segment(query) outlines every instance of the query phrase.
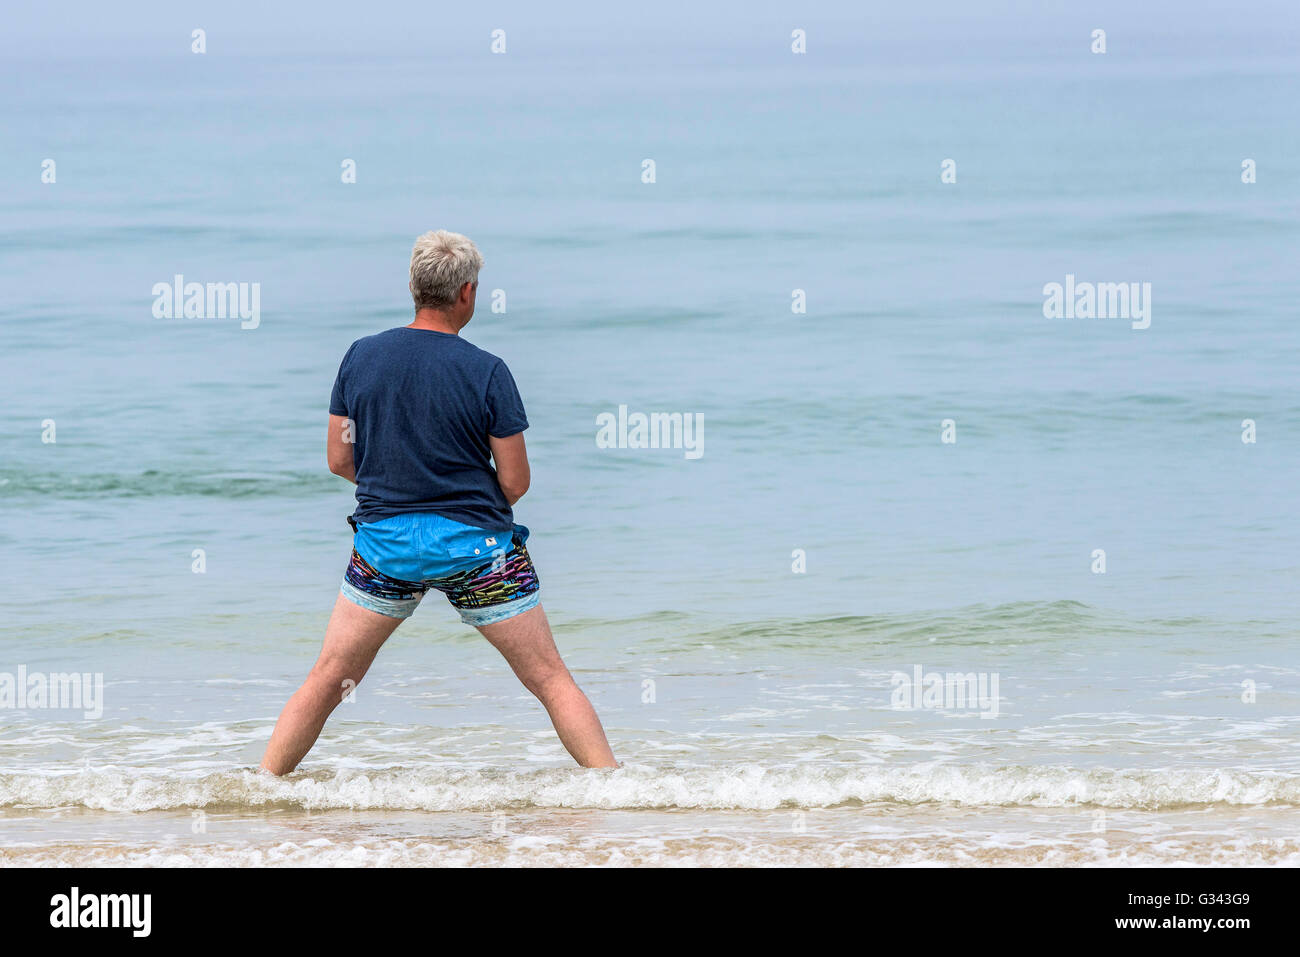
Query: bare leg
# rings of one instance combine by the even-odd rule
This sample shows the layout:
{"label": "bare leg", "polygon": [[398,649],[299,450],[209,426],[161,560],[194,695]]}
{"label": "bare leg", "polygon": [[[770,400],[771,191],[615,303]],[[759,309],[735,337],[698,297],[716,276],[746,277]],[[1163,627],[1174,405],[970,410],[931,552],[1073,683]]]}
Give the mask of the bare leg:
{"label": "bare leg", "polygon": [[263,768],[277,775],[283,775],[293,770],[316,742],[327,718],[346,695],[365,675],[379,649],[401,621],[360,607],[339,594],[328,625],[321,653],[306,680],[285,706],[276,725],[261,764]]}
{"label": "bare leg", "polygon": [[538,605],[528,611],[501,622],[479,627],[479,631],[505,658],[518,678],[544,705],[563,744],[574,759],[583,767],[618,767],[598,717],[585,695],[577,686],[560,656],[542,607]]}

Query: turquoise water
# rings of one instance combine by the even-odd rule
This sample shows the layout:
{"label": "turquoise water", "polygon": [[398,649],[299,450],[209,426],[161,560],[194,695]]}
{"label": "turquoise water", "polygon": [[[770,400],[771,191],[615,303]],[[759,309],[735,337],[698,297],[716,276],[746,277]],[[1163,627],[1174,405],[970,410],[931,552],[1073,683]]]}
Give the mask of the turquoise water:
{"label": "turquoise water", "polygon": [[[992,856],[991,860],[1092,860],[1295,861],[1300,695],[1298,346],[1300,167],[1293,12],[1247,26],[1202,16],[1184,44],[1112,7],[1106,56],[1087,53],[1088,22],[1038,17],[961,42],[965,21],[932,43],[918,12],[854,45],[851,19],[803,58],[789,54],[786,18],[770,11],[743,29],[672,38],[593,22],[523,20],[505,57],[469,50],[435,59],[362,29],[355,50],[276,49],[270,38],[226,40],[203,57],[139,44],[41,67],[19,55],[3,65],[3,386],[0,670],[102,672],[104,716],[20,709],[0,712],[0,805],[12,860],[58,860],[96,843],[155,862],[179,839],[186,859],[254,862],[287,840],[264,830],[277,813],[298,822],[279,861],[352,861],[348,848],[388,848],[386,862],[522,862],[567,834],[593,860],[873,863]],[[505,290],[506,314],[481,310],[464,335],[509,362],[528,406],[534,487],[519,506],[562,650],[605,721],[624,770],[597,776],[571,771],[542,714],[487,646],[434,599],[403,625],[293,782],[251,776],[281,704],[311,663],[348,554],[351,487],[324,469],[325,405],[338,361],[353,338],[410,321],[405,268],[414,235],[441,226],[470,234],[487,257],[479,291]],[[598,448],[595,417],[619,407],[703,415],[705,455]],[[1044,319],[1042,288],[1071,274],[1090,282],[1151,282],[1151,328],[1116,319]],[[1000,676],[999,714],[891,708],[891,676],[915,668]],[[261,322],[154,318],[152,286],[181,273],[190,281],[261,283]],[[204,807],[232,836],[196,851],[188,814]],[[361,813],[312,838],[302,813]],[[1121,836],[1091,830],[1096,810],[1128,816]],[[786,817],[802,810],[831,823],[792,833]],[[600,810],[573,833],[561,809]],[[339,182],[344,158],[357,161],[357,183]],[[952,157],[958,182],[940,183],[940,161]],[[1245,157],[1257,161],[1258,183],[1240,182]],[[39,181],[44,158],[56,159],[57,182]],[[807,314],[791,313],[792,290],[806,291]],[[957,442],[940,442],[942,420],[956,420]]]}

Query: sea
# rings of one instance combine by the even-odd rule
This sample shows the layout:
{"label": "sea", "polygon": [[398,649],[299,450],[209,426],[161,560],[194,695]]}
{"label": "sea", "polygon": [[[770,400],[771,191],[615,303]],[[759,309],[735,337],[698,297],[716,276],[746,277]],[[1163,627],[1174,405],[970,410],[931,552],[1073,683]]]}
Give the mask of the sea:
{"label": "sea", "polygon": [[[16,12],[0,68],[0,864],[11,866],[1062,866],[1300,865],[1300,379],[1300,60],[1300,10],[1289,5],[1003,3],[654,5],[635,10],[592,4],[448,11],[412,4],[229,5],[200,15],[171,5]],[[280,709],[313,664],[349,553],[353,487],[325,468],[327,403],[340,358],[354,339],[411,321],[406,269],[415,236],[442,227],[470,235],[484,254],[476,316],[462,335],[509,364],[528,408],[533,488],[517,506],[561,653],[603,720],[621,768],[578,769],[502,658],[436,594],[398,629],[297,772],[281,780],[255,770]],[[600,420],[620,410],[698,423],[698,449],[600,442]],[[165,301],[176,282],[242,288],[245,313],[189,315]],[[1053,314],[1050,288],[1098,288],[1096,304]],[[76,673],[72,699],[32,690]]]}

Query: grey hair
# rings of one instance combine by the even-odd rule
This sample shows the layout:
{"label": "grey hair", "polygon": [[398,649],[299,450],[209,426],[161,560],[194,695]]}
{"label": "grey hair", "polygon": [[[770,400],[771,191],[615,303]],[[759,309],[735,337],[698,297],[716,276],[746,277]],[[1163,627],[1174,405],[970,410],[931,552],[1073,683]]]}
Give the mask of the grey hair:
{"label": "grey hair", "polygon": [[466,282],[475,283],[483,263],[483,257],[473,242],[463,235],[443,230],[426,233],[418,237],[412,251],[409,288],[417,311],[425,307],[444,308],[456,302],[461,288]]}

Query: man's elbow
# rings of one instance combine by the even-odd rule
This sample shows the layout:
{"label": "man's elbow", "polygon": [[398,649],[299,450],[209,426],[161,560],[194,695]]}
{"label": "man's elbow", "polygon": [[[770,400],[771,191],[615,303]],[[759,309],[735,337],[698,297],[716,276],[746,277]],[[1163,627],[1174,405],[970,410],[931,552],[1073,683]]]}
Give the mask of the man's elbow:
{"label": "man's elbow", "polygon": [[521,479],[499,481],[501,489],[509,504],[513,505],[516,502],[529,490],[530,484],[529,478],[525,477]]}
{"label": "man's elbow", "polygon": [[352,473],[353,463],[350,455],[346,457],[336,456],[329,456],[327,460],[329,471],[334,474],[344,477],[349,477]]}

